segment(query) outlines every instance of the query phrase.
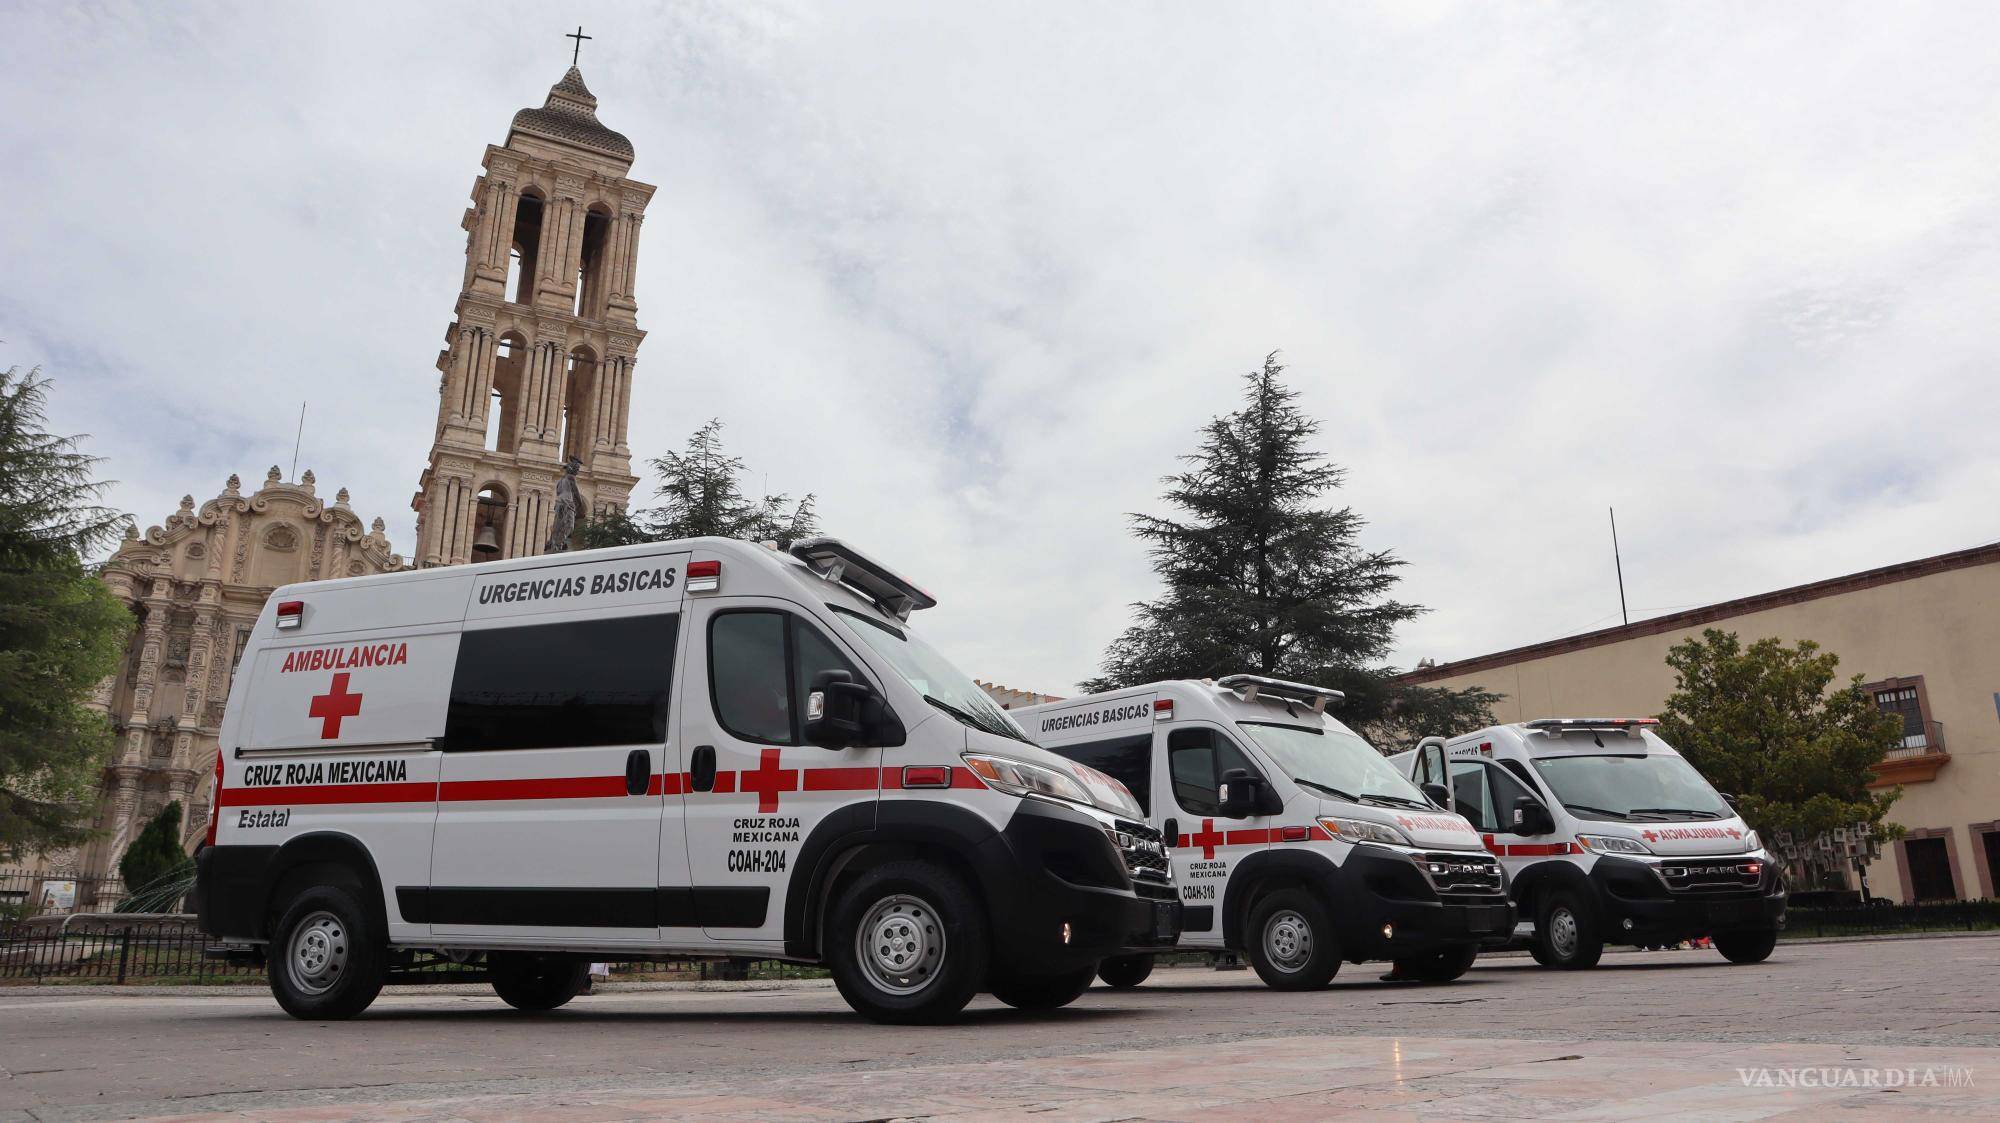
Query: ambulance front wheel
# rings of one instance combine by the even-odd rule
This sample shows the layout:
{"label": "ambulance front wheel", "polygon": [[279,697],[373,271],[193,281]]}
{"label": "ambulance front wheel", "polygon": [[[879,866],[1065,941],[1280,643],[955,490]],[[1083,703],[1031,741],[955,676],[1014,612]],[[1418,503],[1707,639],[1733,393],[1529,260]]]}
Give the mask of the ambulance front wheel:
{"label": "ambulance front wheel", "polygon": [[1278,990],[1313,990],[1325,987],[1338,971],[1341,958],[1339,945],[1326,910],[1315,895],[1300,889],[1283,889],[1267,895],[1252,909],[1245,932],[1253,967],[1266,985]]}
{"label": "ambulance front wheel", "polygon": [[1597,965],[1603,950],[1603,941],[1599,934],[1596,913],[1589,902],[1572,890],[1558,890],[1544,896],[1539,910],[1533,940],[1534,958],[1543,965],[1563,969],[1586,969]]}
{"label": "ambulance front wheel", "polygon": [[490,980],[498,996],[509,1005],[519,1010],[537,1012],[558,1009],[580,994],[588,980],[588,963],[582,960],[522,953],[492,953],[487,956]]}
{"label": "ambulance front wheel", "polygon": [[1108,958],[1099,963],[1096,976],[1111,988],[1126,989],[1136,987],[1149,977],[1155,965],[1155,957],[1150,954],[1136,954]]}
{"label": "ambulance front wheel", "polygon": [[268,977],[276,1000],[289,1015],[306,1020],[348,1019],[366,1009],[381,990],[387,975],[386,943],[383,934],[373,931],[370,919],[354,890],[345,885],[320,885],[305,889],[292,899],[279,920],[268,956]]}
{"label": "ambulance front wheel", "polygon": [[1773,953],[1778,933],[1774,930],[1747,930],[1715,933],[1713,937],[1714,947],[1732,964],[1752,964],[1762,962]]}
{"label": "ambulance front wheel", "polygon": [[932,1024],[951,1019],[980,991],[989,971],[989,940],[986,918],[978,900],[953,871],[922,861],[893,861],[869,870],[844,892],[833,908],[828,933],[827,961],[839,992],[852,1008],[873,1021],[896,1024]]}

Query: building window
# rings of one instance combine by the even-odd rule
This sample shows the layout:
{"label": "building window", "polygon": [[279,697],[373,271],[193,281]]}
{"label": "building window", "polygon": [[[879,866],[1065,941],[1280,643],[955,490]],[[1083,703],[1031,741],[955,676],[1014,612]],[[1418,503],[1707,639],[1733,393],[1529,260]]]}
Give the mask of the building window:
{"label": "building window", "polygon": [[1886,680],[1864,686],[1882,712],[1896,716],[1902,723],[1902,743],[1888,754],[1888,760],[1944,751],[1941,724],[1930,720],[1926,691],[1921,675]]}

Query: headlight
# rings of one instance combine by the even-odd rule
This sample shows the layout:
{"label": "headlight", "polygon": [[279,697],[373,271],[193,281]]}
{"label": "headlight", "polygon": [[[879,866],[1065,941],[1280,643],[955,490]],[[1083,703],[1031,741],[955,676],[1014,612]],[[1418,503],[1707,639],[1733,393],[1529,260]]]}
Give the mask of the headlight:
{"label": "headlight", "polygon": [[1576,838],[1577,843],[1585,850],[1595,853],[1626,854],[1652,854],[1651,850],[1639,841],[1621,836],[1578,834]]}
{"label": "headlight", "polygon": [[1338,838],[1352,843],[1365,842],[1410,846],[1414,845],[1406,835],[1395,827],[1369,821],[1343,818],[1323,817],[1317,820],[1321,826]]}
{"label": "headlight", "polygon": [[1097,807],[1129,819],[1143,821],[1146,816],[1128,787],[1113,776],[1084,764],[1072,762],[1071,767],[1091,795],[1092,801]]}
{"label": "headlight", "polygon": [[1050,767],[991,755],[966,753],[963,758],[970,769],[989,787],[1015,795],[1037,795],[1090,806],[1095,805],[1090,793],[1079,779],[1070,773]]}
{"label": "headlight", "polygon": [[1744,837],[1745,852],[1754,852],[1761,849],[1761,840],[1757,831],[1753,829],[1747,831]]}

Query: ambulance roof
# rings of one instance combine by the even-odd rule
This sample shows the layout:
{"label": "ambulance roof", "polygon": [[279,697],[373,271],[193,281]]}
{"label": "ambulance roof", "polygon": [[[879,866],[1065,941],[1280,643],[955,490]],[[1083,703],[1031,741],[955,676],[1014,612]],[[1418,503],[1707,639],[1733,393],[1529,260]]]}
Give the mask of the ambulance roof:
{"label": "ambulance roof", "polygon": [[[1268,686],[1280,680],[1263,680],[1264,689],[1252,691],[1248,682],[1225,687],[1235,676],[1219,680],[1168,680],[1012,710],[1013,717],[1037,740],[1058,743],[1112,736],[1128,736],[1158,721],[1205,718],[1227,724],[1242,721],[1296,721],[1302,724],[1326,723],[1352,733],[1329,712],[1316,715],[1311,704],[1299,697],[1270,692]],[[1305,690],[1318,689],[1298,684],[1288,684]],[[1063,720],[1072,716],[1095,720]]]}

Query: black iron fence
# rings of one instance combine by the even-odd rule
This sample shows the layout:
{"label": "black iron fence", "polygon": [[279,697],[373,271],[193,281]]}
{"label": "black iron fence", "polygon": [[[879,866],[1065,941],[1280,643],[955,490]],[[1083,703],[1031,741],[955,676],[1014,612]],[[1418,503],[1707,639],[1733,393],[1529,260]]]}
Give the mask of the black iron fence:
{"label": "black iron fence", "polygon": [[1904,905],[1882,904],[1819,908],[1809,907],[1788,909],[1785,934],[1792,937],[1811,936],[1872,935],[1942,931],[1975,931],[2000,929],[2000,900],[1977,900]]}
{"label": "black iron fence", "polygon": [[[207,957],[203,948],[212,942],[187,915],[71,914],[0,922],[0,982],[203,983],[259,983],[266,977],[264,966]],[[773,961],[666,959],[612,962],[610,976],[617,980],[710,980],[809,977],[823,972]],[[403,951],[393,954],[389,982],[397,984],[485,982],[482,956]]]}

